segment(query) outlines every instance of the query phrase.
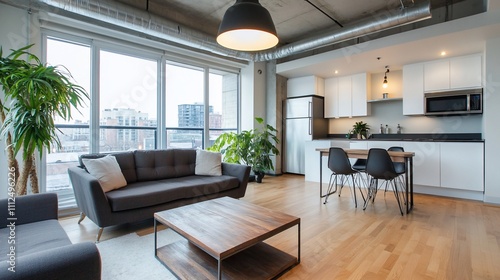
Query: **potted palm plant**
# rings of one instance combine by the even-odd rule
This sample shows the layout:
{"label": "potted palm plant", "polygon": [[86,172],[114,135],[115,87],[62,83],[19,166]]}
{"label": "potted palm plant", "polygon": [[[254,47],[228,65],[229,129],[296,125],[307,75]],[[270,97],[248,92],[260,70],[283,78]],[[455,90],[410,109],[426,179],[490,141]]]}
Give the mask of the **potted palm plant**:
{"label": "potted palm plant", "polygon": [[256,120],[259,125],[257,128],[250,130],[245,130],[238,133],[230,132],[221,134],[214,143],[208,150],[221,152],[225,162],[244,164],[251,166],[254,174],[258,183],[262,182],[265,172],[274,169],[272,158],[273,155],[279,155],[279,151],[276,146],[280,142],[276,135],[277,131],[273,126],[264,123],[262,118],[257,117]]}
{"label": "potted palm plant", "polygon": [[[5,94],[4,103],[0,103],[0,138],[5,140],[7,146],[9,170],[15,170],[16,194],[21,195],[26,194],[29,179],[33,193],[38,193],[38,177],[36,173],[35,155],[37,151],[41,158],[44,149],[50,152],[53,145],[60,148],[61,144],[57,134],[58,130],[55,125],[55,118],[58,116],[65,120],[71,120],[71,110],[80,106],[89,96],[83,88],[71,82],[71,77],[66,68],[63,73],[58,67],[43,64],[39,58],[27,51],[32,45],[14,51],[4,58],[0,47],[0,83]],[[15,157],[22,150],[23,165],[19,171],[18,163]],[[26,60],[20,58],[26,56]]]}

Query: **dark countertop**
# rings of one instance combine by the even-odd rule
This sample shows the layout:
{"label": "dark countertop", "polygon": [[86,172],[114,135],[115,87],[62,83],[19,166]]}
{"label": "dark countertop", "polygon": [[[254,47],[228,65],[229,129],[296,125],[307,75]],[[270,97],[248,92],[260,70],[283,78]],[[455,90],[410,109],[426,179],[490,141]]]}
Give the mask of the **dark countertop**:
{"label": "dark countertop", "polygon": [[420,134],[372,134],[369,139],[356,139],[355,134],[350,138],[346,138],[346,134],[329,134],[327,138],[322,140],[348,140],[371,141],[405,141],[428,142],[484,142],[484,140],[481,133],[457,133],[427,134],[424,133]]}

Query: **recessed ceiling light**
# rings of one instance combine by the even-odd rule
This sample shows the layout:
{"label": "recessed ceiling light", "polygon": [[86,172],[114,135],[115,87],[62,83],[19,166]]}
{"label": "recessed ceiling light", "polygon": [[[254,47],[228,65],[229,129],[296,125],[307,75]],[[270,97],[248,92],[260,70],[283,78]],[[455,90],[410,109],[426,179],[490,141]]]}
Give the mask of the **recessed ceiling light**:
{"label": "recessed ceiling light", "polygon": [[334,74],[338,74],[339,72],[340,71],[336,70],[335,69]]}
{"label": "recessed ceiling light", "polygon": [[442,55],[440,56],[445,56],[447,54],[446,51],[442,51],[440,54]]}

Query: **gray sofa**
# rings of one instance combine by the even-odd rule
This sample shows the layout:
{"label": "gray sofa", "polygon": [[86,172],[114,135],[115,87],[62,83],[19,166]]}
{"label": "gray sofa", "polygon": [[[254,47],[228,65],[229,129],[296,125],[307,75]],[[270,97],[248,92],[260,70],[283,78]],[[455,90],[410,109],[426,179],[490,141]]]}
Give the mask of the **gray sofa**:
{"label": "gray sofa", "polygon": [[[0,279],[86,279],[101,279],[101,261],[98,249],[94,243],[87,242],[72,244],[64,230],[58,222],[58,202],[56,193],[43,193],[16,197],[14,206],[6,199],[0,200],[0,221],[0,243]],[[8,206],[14,211],[14,216],[9,215]]]}
{"label": "gray sofa", "polygon": [[83,165],[82,158],[95,158],[105,156],[104,154],[92,154],[80,156],[80,166],[69,168],[68,172],[73,186],[77,204],[81,211],[80,223],[86,216],[100,227],[96,240],[99,241],[103,228],[109,226],[126,223],[135,222],[152,218],[154,213],[160,211],[219,197],[228,196],[239,199],[245,195],[250,171],[250,167],[245,165],[222,163],[222,176],[205,176],[195,175],[196,149],[168,149],[166,150],[140,150],[125,152],[113,153],[127,182],[126,187],[104,193],[97,179],[87,172]]}

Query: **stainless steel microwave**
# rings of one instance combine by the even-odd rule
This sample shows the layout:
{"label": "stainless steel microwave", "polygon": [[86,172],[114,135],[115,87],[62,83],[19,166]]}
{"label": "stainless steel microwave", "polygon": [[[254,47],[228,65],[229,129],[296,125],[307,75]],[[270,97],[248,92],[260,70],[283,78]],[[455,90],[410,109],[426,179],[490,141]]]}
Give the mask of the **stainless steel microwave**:
{"label": "stainless steel microwave", "polygon": [[483,111],[483,89],[471,89],[469,90],[462,90],[442,92],[425,93],[425,102],[424,100],[425,115],[451,115],[474,114],[481,114]]}

